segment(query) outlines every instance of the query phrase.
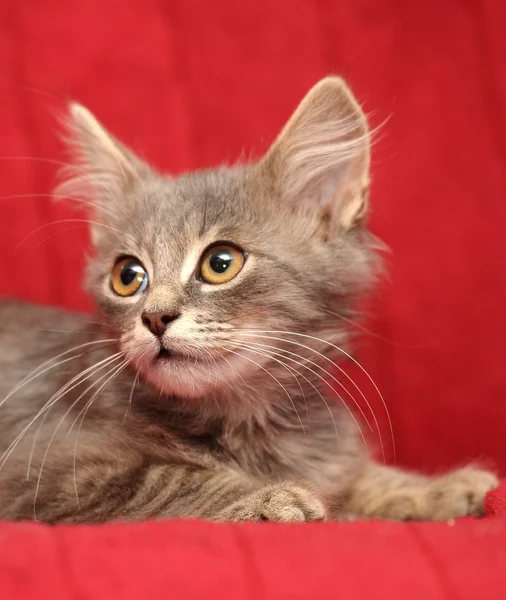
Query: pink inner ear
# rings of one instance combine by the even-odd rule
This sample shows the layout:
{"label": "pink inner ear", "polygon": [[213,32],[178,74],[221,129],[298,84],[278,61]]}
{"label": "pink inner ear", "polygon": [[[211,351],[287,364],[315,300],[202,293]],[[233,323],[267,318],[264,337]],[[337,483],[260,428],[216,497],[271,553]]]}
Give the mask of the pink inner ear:
{"label": "pink inner ear", "polygon": [[303,100],[274,143],[266,157],[275,166],[276,176],[281,179],[280,188],[291,201],[300,202],[304,197],[318,199],[330,223],[337,220],[333,227],[350,227],[361,218],[366,209],[362,191],[367,184],[369,176],[370,137],[365,117],[351,93],[342,80],[335,78],[327,78],[316,85]]}

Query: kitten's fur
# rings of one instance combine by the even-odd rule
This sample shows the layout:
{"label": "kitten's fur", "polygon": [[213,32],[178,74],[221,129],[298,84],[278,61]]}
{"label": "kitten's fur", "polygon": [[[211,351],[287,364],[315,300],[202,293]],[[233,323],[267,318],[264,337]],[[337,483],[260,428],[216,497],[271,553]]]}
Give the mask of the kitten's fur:
{"label": "kitten's fur", "polygon": [[[493,474],[469,467],[434,479],[375,464],[368,456],[354,422],[340,401],[325,396],[329,356],[339,359],[343,354],[333,346],[347,348],[347,320],[351,319],[356,298],[372,281],[376,267],[374,241],[365,228],[369,178],[369,131],[363,113],[342,80],[328,77],[311,90],[264,158],[254,165],[191,173],[177,178],[161,177],[112,138],[83,106],[71,106],[72,122],[77,166],[59,194],[80,199],[89,206],[95,256],[88,265],[87,282],[106,325],[90,324],[84,317],[8,302],[1,307],[1,399],[33,369],[55,355],[0,406],[0,519],[37,519],[48,522],[88,522],[173,517],[200,517],[217,520],[309,521],[350,515],[398,519],[443,519],[482,512],[484,494],[497,483]],[[203,251],[216,240],[233,242],[249,253],[244,268],[234,280],[222,285],[205,284],[195,275]],[[149,272],[149,285],[143,293],[127,299],[115,295],[110,286],[110,270],[120,255],[137,256]],[[160,342],[142,323],[141,313],[162,312],[181,315],[169,325],[161,343],[180,358],[158,361]],[[102,364],[102,370],[86,370],[119,350],[125,354]]]}

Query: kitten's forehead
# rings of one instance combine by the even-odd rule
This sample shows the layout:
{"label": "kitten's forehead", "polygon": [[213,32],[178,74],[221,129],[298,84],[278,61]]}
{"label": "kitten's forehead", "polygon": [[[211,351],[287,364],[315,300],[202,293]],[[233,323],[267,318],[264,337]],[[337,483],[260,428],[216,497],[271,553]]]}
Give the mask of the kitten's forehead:
{"label": "kitten's forehead", "polygon": [[155,259],[158,254],[163,259],[167,259],[167,253],[178,256],[181,261],[185,254],[197,246],[207,245],[217,241],[247,242],[254,239],[250,228],[261,215],[252,205],[244,181],[244,169],[221,169],[210,171],[204,171],[171,179],[158,178],[142,183],[142,189],[137,191],[141,201],[136,203],[136,209],[133,224],[139,228],[138,235],[142,244],[147,244]]}
{"label": "kitten's forehead", "polygon": [[248,170],[245,166],[235,168],[223,168],[204,171],[181,176],[173,182],[171,201],[165,205],[168,211],[179,211],[182,222],[189,222],[198,227],[198,233],[201,234],[211,227],[241,226],[246,216],[252,214],[252,199],[248,193],[247,176]]}
{"label": "kitten's forehead", "polygon": [[219,241],[229,241],[238,244],[248,244],[252,238],[251,229],[245,226],[250,212],[244,197],[243,169],[221,169],[210,171],[203,171],[174,178],[157,177],[142,181],[135,191],[135,200],[132,204],[133,212],[128,215],[127,231],[129,235],[136,239],[141,257],[147,255],[154,268],[162,264],[164,269],[156,269],[160,277],[166,280],[182,279],[194,268],[202,253],[209,245]]}

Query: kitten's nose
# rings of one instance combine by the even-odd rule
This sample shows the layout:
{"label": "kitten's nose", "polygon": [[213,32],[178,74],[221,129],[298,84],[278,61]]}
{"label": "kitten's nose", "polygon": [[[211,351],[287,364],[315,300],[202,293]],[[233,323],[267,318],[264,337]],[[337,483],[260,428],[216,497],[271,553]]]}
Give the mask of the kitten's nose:
{"label": "kitten's nose", "polygon": [[168,325],[175,320],[180,316],[177,312],[172,314],[163,312],[152,313],[144,312],[142,315],[142,322],[149,330],[153,335],[160,337],[164,334],[166,330]]}

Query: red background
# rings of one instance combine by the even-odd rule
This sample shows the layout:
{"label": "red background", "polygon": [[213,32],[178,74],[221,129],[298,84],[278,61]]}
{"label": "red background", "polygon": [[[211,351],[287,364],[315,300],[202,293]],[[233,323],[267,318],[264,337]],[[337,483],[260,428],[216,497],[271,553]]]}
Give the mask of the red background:
{"label": "red background", "polygon": [[[359,356],[385,395],[392,416],[399,464],[435,470],[480,457],[492,460],[506,474],[505,398],[506,200],[506,3],[502,0],[339,0],[220,0],[0,0],[0,248],[2,263],[0,293],[81,310],[93,310],[80,288],[87,231],[79,222],[58,223],[37,231],[43,224],[81,217],[62,204],[49,203],[58,161],[66,160],[55,127],[69,97],[85,103],[119,137],[160,168],[173,172],[235,160],[243,148],[248,156],[262,153],[309,87],[330,71],[346,76],[375,126],[389,117],[374,151],[372,228],[391,247],[389,275],[372,300],[374,314],[362,339]],[[385,598],[389,600],[503,599],[506,582],[506,485],[487,499],[488,519],[440,523],[362,523],[301,526],[192,524],[175,522],[72,528],[0,523],[0,589],[7,600],[171,598],[272,599]],[[366,388],[387,440],[386,418],[370,384]]]}
{"label": "red background", "polygon": [[[253,157],[264,151],[309,87],[330,71],[344,75],[376,125],[388,118],[374,150],[372,229],[390,246],[388,277],[374,296],[372,320],[362,338],[359,357],[378,384],[392,413],[399,464],[435,470],[476,458],[489,458],[506,474],[505,397],[506,259],[506,69],[505,2],[327,0],[238,2],[127,0],[3,0],[0,4],[0,250],[3,263],[0,293],[76,309],[93,309],[80,287],[87,232],[82,223],[59,223],[35,231],[50,222],[82,217],[67,206],[49,202],[58,162],[67,158],[58,139],[58,122],[70,97],[84,103],[121,139],[161,169],[174,172],[235,160],[243,149]],[[386,421],[379,402],[371,398],[386,436]]]}

